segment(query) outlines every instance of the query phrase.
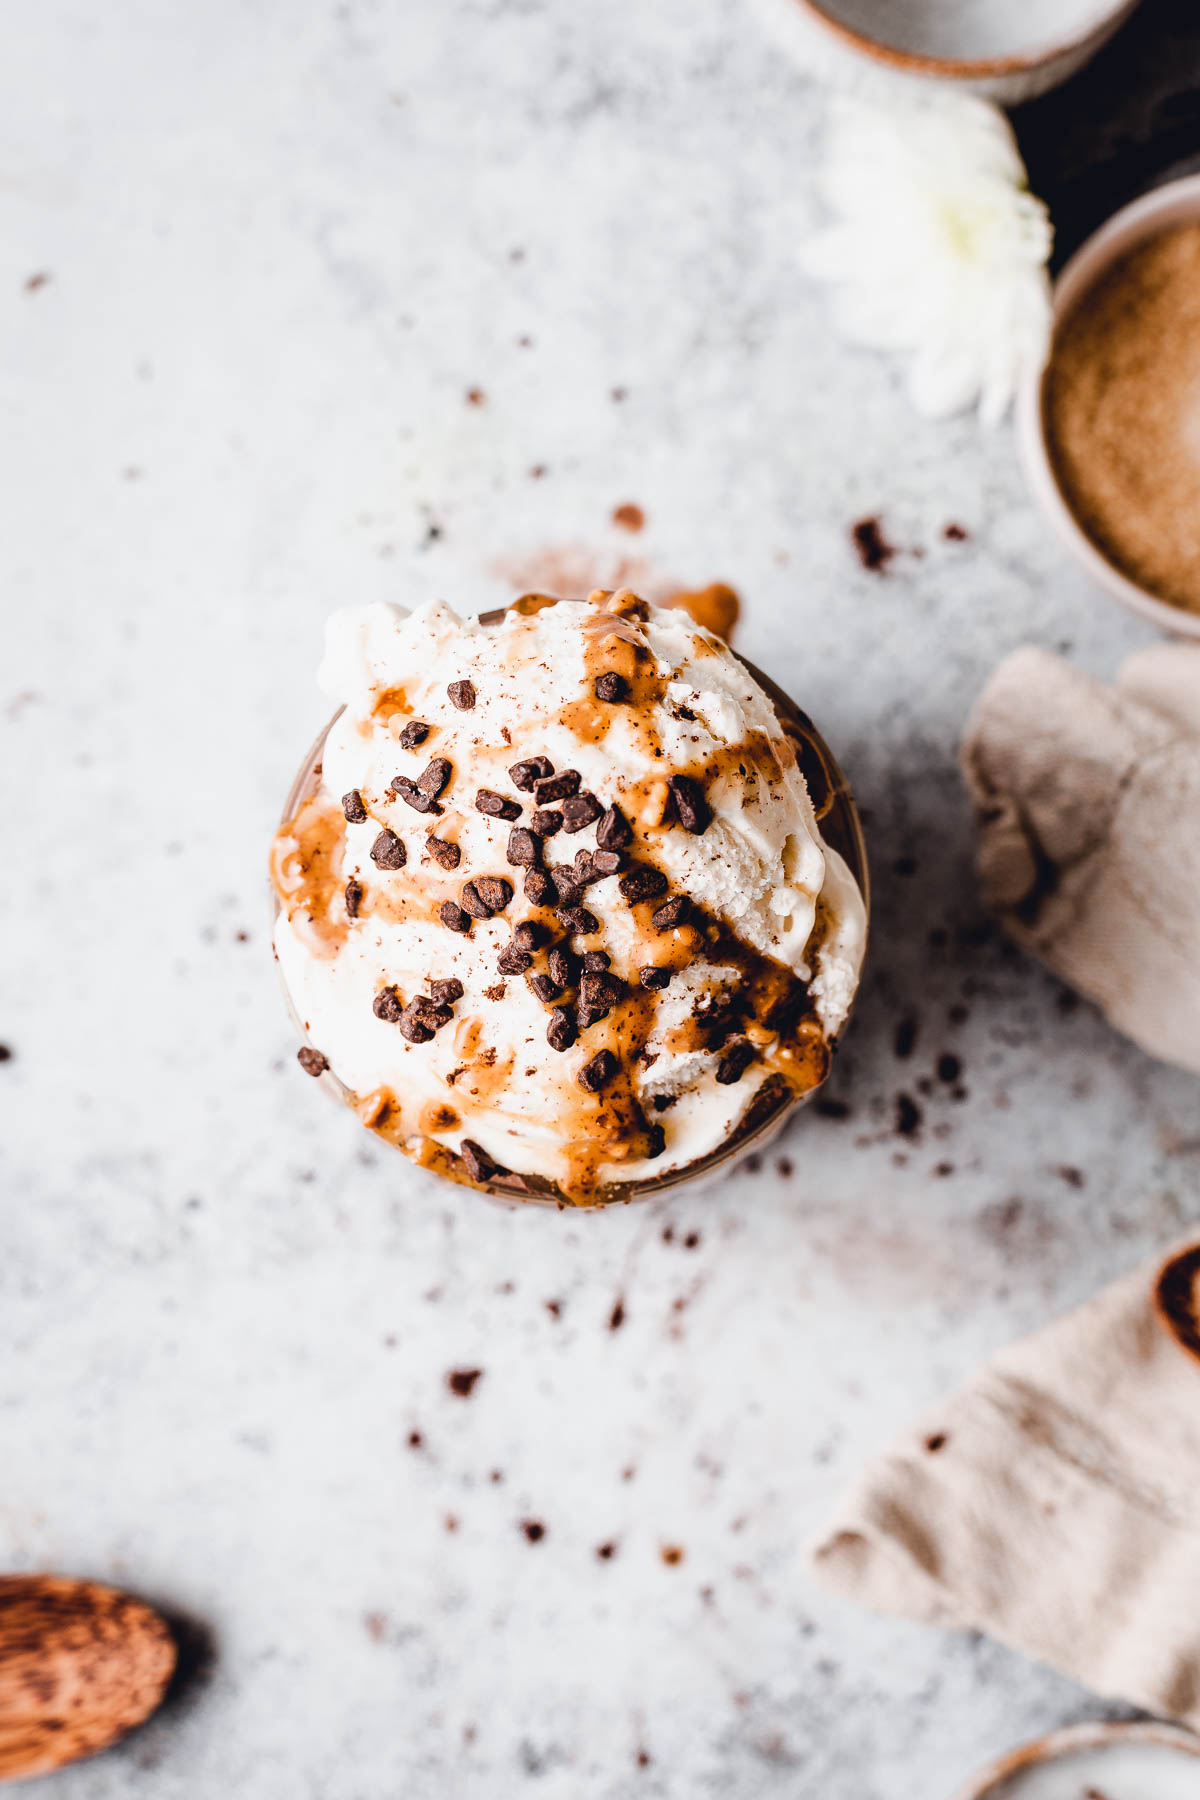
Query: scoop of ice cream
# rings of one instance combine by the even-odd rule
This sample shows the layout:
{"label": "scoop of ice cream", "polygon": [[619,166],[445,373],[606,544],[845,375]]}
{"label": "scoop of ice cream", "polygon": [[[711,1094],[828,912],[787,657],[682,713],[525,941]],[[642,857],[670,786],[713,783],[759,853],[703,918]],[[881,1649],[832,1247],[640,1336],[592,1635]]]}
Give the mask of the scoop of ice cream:
{"label": "scoop of ice cream", "polygon": [[548,1184],[574,1202],[601,1200],[613,1186],[692,1165],[727,1142],[770,1083],[800,1092],[819,1083],[855,992],[866,932],[863,899],[845,863],[824,843],[792,743],[766,694],[721,639],[626,592],[580,602],[532,600],[476,623],[437,603],[412,612],[380,604],[332,618],[320,684],[343,709],[328,732],[314,789],[276,839],[271,868],[280,904],[275,943],[285,985],[306,1032],[369,1125],[422,1162],[464,1180]]}

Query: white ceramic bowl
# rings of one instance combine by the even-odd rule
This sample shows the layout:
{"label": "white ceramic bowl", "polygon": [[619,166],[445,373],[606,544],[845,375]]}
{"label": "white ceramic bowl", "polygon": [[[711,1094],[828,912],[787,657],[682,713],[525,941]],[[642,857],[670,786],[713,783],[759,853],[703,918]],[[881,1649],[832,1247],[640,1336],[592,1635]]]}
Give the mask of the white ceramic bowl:
{"label": "white ceramic bowl", "polygon": [[1093,1723],[1064,1729],[1009,1754],[990,1765],[955,1795],[955,1800],[1076,1800],[1080,1794],[1101,1793],[1117,1800],[1136,1794],[1138,1800],[1186,1800],[1200,1791],[1200,1739],[1188,1732],[1156,1723],[1117,1724]]}
{"label": "white ceramic bowl", "polygon": [[779,40],[812,72],[834,80],[866,75],[916,82],[942,82],[1010,104],[1029,99],[1061,83],[1083,66],[1133,12],[1139,0],[754,0],[758,11]]}
{"label": "white ceramic bowl", "polygon": [[[1191,613],[1150,593],[1116,568],[1088,538],[1065,500],[1056,477],[1046,437],[1043,397],[1049,355],[1044,363],[1026,372],[1017,401],[1017,438],[1024,468],[1032,492],[1061,541],[1096,583],[1135,612],[1171,634],[1200,638],[1200,614]],[[1060,274],[1054,292],[1052,335],[1083,294],[1122,256],[1136,244],[1175,225],[1200,221],[1200,174],[1166,183],[1120,210],[1079,249]]]}

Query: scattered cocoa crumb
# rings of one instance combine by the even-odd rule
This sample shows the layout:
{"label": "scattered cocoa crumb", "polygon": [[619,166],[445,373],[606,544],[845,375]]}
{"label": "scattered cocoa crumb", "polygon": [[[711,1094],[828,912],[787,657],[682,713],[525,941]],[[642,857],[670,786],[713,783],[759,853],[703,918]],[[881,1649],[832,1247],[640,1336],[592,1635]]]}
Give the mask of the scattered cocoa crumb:
{"label": "scattered cocoa crumb", "polygon": [[562,1308],[561,1302],[552,1299],[544,1302],[545,1309],[553,1318],[557,1319],[561,1316]]}
{"label": "scattered cocoa crumb", "polygon": [[455,1533],[458,1529],[459,1521],[455,1515],[451,1514],[446,1514],[444,1520],[444,1528],[449,1533]]}
{"label": "scattered cocoa crumb", "polygon": [[610,391],[611,400],[615,403],[622,403],[627,398],[628,390],[622,386],[615,386]]}
{"label": "scattered cocoa crumb", "polygon": [[50,272],[40,271],[29,276],[24,283],[25,291],[31,293],[36,292],[47,286],[52,279]]}
{"label": "scattered cocoa crumb", "polygon": [[663,1562],[669,1566],[676,1566],[684,1560],[685,1552],[684,1547],[673,1545],[662,1546],[661,1555]]}
{"label": "scattered cocoa crumb", "polygon": [[501,1484],[504,1478],[501,1470],[497,1468],[490,1471],[489,1476],[489,1482],[493,1484]]}
{"label": "scattered cocoa crumb", "polygon": [[496,1002],[503,1000],[506,994],[506,985],[503,981],[483,990],[485,999]]}
{"label": "scattered cocoa crumb", "polygon": [[407,1441],[409,1449],[420,1449],[423,1444],[423,1437],[421,1432],[415,1429],[409,1432]]}
{"label": "scattered cocoa crumb", "polygon": [[934,1169],[934,1175],[939,1178],[947,1178],[955,1172],[955,1165],[950,1162],[939,1162]]}
{"label": "scattered cocoa crumb", "polygon": [[819,1116],[835,1120],[844,1120],[850,1115],[850,1109],[847,1103],[839,1099],[821,1097],[814,1102],[814,1109]]}
{"label": "scattered cocoa crumb", "polygon": [[482,406],[486,400],[486,396],[483,390],[477,387],[473,387],[466,391],[466,404],[476,407]]}
{"label": "scattered cocoa crumb", "polygon": [[893,872],[898,876],[904,878],[912,877],[917,873],[918,867],[917,861],[913,856],[905,855],[895,859],[893,863]]}
{"label": "scattered cocoa crumb", "polygon": [[612,521],[615,525],[634,533],[642,531],[645,521],[644,511],[635,503],[623,503],[615,508],[612,515]]}
{"label": "scattered cocoa crumb", "polygon": [[947,1440],[946,1434],[939,1432],[926,1437],[924,1446],[926,1451],[931,1454],[939,1452],[944,1446]]}
{"label": "scattered cocoa crumb", "polygon": [[642,1748],[637,1751],[635,1760],[637,1767],[642,1768],[650,1766],[652,1759],[648,1751]]}
{"label": "scattered cocoa crumb", "polygon": [[484,1373],[481,1369],[461,1369],[450,1372],[447,1376],[447,1384],[453,1394],[465,1398],[470,1397],[477,1383]]}
{"label": "scattered cocoa crumb", "polygon": [[527,1540],[531,1543],[538,1543],[545,1535],[545,1527],[540,1521],[528,1519],[521,1522],[521,1528]]}
{"label": "scattered cocoa crumb", "polygon": [[789,1179],[794,1174],[794,1165],[790,1158],[784,1157],[779,1157],[776,1163],[776,1169],[779,1176],[785,1179]]}
{"label": "scattered cocoa crumb", "polygon": [[960,1058],[952,1053],[944,1052],[938,1057],[937,1068],[937,1075],[939,1080],[947,1084],[953,1084],[958,1081],[962,1067]]}
{"label": "scattered cocoa crumb", "polygon": [[897,1022],[894,1034],[894,1054],[900,1060],[906,1059],[912,1055],[917,1040],[918,1022],[913,1016],[907,1015]]}
{"label": "scattered cocoa crumb", "polygon": [[1083,1173],[1079,1168],[1068,1165],[1061,1165],[1054,1172],[1069,1186],[1076,1189],[1081,1189],[1085,1183],[1085,1178]]}
{"label": "scattered cocoa crumb", "polygon": [[381,1612],[374,1611],[365,1614],[364,1624],[368,1635],[372,1641],[378,1643],[383,1641],[386,1633],[387,1625],[386,1615]]}
{"label": "scattered cocoa crumb", "polygon": [[609,1561],[615,1556],[617,1547],[614,1541],[607,1541],[596,1547],[595,1554],[598,1560]]}
{"label": "scattered cocoa crumb", "polygon": [[609,1329],[615,1331],[621,1328],[625,1320],[625,1310],[623,1299],[618,1298],[613,1307],[608,1321]]}
{"label": "scattered cocoa crumb", "polygon": [[943,529],[943,538],[951,542],[962,542],[967,540],[969,534],[966,528],[957,522],[949,522]]}
{"label": "scattered cocoa crumb", "polygon": [[921,1128],[923,1116],[920,1109],[911,1096],[906,1093],[901,1093],[896,1096],[895,1107],[895,1129],[900,1136],[914,1137]]}
{"label": "scattered cocoa crumb", "polygon": [[543,464],[535,464],[529,470],[529,478],[536,480],[543,479],[547,473],[547,465]]}
{"label": "scattered cocoa crumb", "polygon": [[879,517],[871,516],[860,520],[851,527],[851,537],[863,568],[871,572],[886,573],[889,564],[896,553],[895,548],[884,536]]}

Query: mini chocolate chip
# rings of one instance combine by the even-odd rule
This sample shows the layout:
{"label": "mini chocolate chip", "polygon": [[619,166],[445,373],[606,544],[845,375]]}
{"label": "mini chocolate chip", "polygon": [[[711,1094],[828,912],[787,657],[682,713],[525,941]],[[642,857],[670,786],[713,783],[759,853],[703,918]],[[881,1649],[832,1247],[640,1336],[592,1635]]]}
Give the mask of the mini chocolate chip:
{"label": "mini chocolate chip", "polygon": [[577,1077],[579,1085],[589,1092],[598,1093],[611,1082],[617,1071],[617,1059],[609,1049],[601,1049],[579,1071]]}
{"label": "mini chocolate chip", "polygon": [[689,901],[685,895],[676,895],[651,914],[651,924],[658,934],[678,927],[687,918],[689,910]]}
{"label": "mini chocolate chip", "polygon": [[564,829],[569,833],[575,833],[584,829],[602,814],[603,809],[594,794],[585,790],[564,800],[562,807]]}
{"label": "mini chocolate chip", "polygon": [[563,826],[563,814],[557,810],[541,808],[534,811],[530,822],[532,831],[542,838],[554,836]]}
{"label": "mini chocolate chip", "polygon": [[547,974],[538,973],[529,976],[529,986],[541,1002],[548,1003],[557,1000],[563,992],[563,988]]}
{"label": "mini chocolate chip", "polygon": [[452,1007],[435,1005],[428,1001],[424,997],[420,997],[419,1001],[413,1003],[420,1005],[422,1009],[419,1016],[424,1023],[436,1031],[441,1029],[453,1019]]}
{"label": "mini chocolate chip", "polygon": [[548,874],[542,869],[531,869],[526,872],[523,883],[524,895],[535,905],[542,906],[551,904],[556,896],[556,889]]}
{"label": "mini chocolate chip", "polygon": [[461,889],[459,899],[463,910],[475,919],[486,920],[492,916],[492,911],[478,891],[476,884],[469,880]]}
{"label": "mini chocolate chip", "polygon": [[673,972],[669,967],[642,966],[639,972],[639,979],[643,988],[655,990],[665,989],[669,985]]}
{"label": "mini chocolate chip", "polygon": [[404,1012],[404,1004],[396,986],[389,986],[382,989],[375,997],[373,1004],[373,1012],[376,1017],[386,1022],[397,1023]]}
{"label": "mini chocolate chip", "polygon": [[393,831],[385,827],[378,835],[373,844],[370,853],[371,859],[381,870],[398,870],[405,865],[407,858],[404,844]]}
{"label": "mini chocolate chip", "polygon": [[304,1071],[311,1076],[315,1077],[320,1075],[329,1068],[328,1060],[324,1054],[317,1050],[308,1046],[302,1046],[297,1053],[297,1059]]}
{"label": "mini chocolate chip", "polygon": [[651,1122],[647,1128],[648,1146],[646,1152],[647,1159],[653,1160],[662,1154],[666,1147],[666,1137],[665,1128],[659,1122]]}
{"label": "mini chocolate chip", "polygon": [[348,916],[354,918],[358,916],[365,891],[363,885],[356,878],[352,877],[345,886],[345,905]]}
{"label": "mini chocolate chip", "polygon": [[587,972],[607,970],[611,964],[611,957],[603,951],[591,951],[584,954],[583,959],[583,967]]}
{"label": "mini chocolate chip", "polygon": [[606,1018],[611,1008],[605,1007],[589,1006],[581,1001],[576,1004],[575,1011],[575,1017],[578,1027],[581,1031]]}
{"label": "mini chocolate chip", "polygon": [[424,792],[409,777],[397,776],[391,782],[390,791],[418,813],[429,815],[440,814],[442,810],[435,798]]}
{"label": "mini chocolate chip", "polygon": [[754,1058],[754,1048],[747,1040],[737,1040],[727,1047],[718,1064],[715,1079],[719,1085],[731,1085],[738,1082]]}
{"label": "mini chocolate chip", "polygon": [[458,845],[431,835],[426,840],[426,846],[436,862],[445,869],[452,870],[460,866],[461,852]]}
{"label": "mini chocolate chip", "polygon": [[420,746],[428,737],[430,728],[428,724],[418,720],[411,720],[405,726],[398,739],[399,747],[406,749],[412,749]]}
{"label": "mini chocolate chip", "polygon": [[595,869],[592,854],[586,850],[580,850],[575,856],[572,872],[577,886],[582,889],[592,884],[600,878]]}
{"label": "mini chocolate chip", "polygon": [[608,851],[622,851],[631,844],[633,835],[631,827],[618,807],[610,806],[597,824],[596,841],[599,848]]}
{"label": "mini chocolate chip", "polygon": [[620,877],[619,886],[623,897],[632,904],[656,897],[664,892],[668,885],[666,877],[658,870],[645,865],[638,865],[628,871]]}
{"label": "mini chocolate chip", "polygon": [[594,691],[597,698],[605,702],[616,703],[624,701],[628,696],[628,685],[624,677],[616,671],[607,671],[596,678]]}
{"label": "mini chocolate chip", "polygon": [[410,1043],[421,1044],[430,1040],[434,1035],[432,1026],[425,1022],[420,1000],[411,1002],[404,1009],[398,1022],[400,1032]]}
{"label": "mini chocolate chip", "polygon": [[342,796],[342,808],[347,822],[359,823],[365,822],[368,816],[360,790],[353,789]]}
{"label": "mini chocolate chip", "polygon": [[513,887],[506,878],[494,876],[484,876],[477,878],[475,885],[480,896],[493,914],[504,911],[513,898]]}
{"label": "mini chocolate chip", "polygon": [[549,952],[548,964],[552,977],[564,989],[575,985],[576,969],[575,959],[564,946],[556,946]]}
{"label": "mini chocolate chip", "polygon": [[712,811],[698,782],[687,776],[670,777],[668,783],[679,821],[690,834],[702,835],[712,820]]}
{"label": "mini chocolate chip", "polygon": [[480,813],[510,821],[519,818],[522,810],[520,804],[507,798],[492,790],[480,789],[475,796],[475,807]]}
{"label": "mini chocolate chip", "polygon": [[597,849],[591,856],[593,876],[597,880],[619,872],[623,866],[624,858],[620,852],[606,849]]}
{"label": "mini chocolate chip", "polygon": [[472,1140],[462,1140],[459,1152],[471,1179],[478,1182],[486,1182],[498,1172],[498,1165],[479,1144]]}
{"label": "mini chocolate chip", "polygon": [[539,948],[544,940],[545,934],[544,928],[538,922],[525,920],[521,922],[514,928],[511,941],[521,952],[532,952]]}
{"label": "mini chocolate chip", "polygon": [[520,761],[510,767],[508,772],[515,786],[522,791],[533,791],[537,781],[548,778],[554,774],[553,765],[545,756],[538,756]]}
{"label": "mini chocolate chip", "polygon": [[470,918],[462,907],[451,901],[445,901],[439,908],[439,919],[449,929],[456,932],[469,935],[471,930]]}
{"label": "mini chocolate chip", "polygon": [[585,970],[580,980],[579,993],[582,1004],[591,1008],[604,1007],[607,1011],[620,997],[623,985],[606,971]]}
{"label": "mini chocolate chip", "polygon": [[471,682],[463,680],[448,685],[447,690],[448,696],[457,709],[465,711],[473,709],[476,703],[476,692]]}
{"label": "mini chocolate chip", "polygon": [[652,1097],[651,1104],[656,1113],[668,1110],[676,1104],[677,1095],[659,1094]]}
{"label": "mini chocolate chip", "polygon": [[434,1002],[441,1007],[451,1005],[463,996],[464,990],[462,982],[457,978],[434,979],[431,983],[431,995]]}
{"label": "mini chocolate chip", "polygon": [[547,1041],[554,1050],[564,1051],[570,1048],[576,1040],[577,1028],[569,1006],[559,1006],[551,1012],[547,1025],[546,1034]]}
{"label": "mini chocolate chip", "polygon": [[436,799],[441,795],[451,778],[453,771],[453,765],[446,757],[432,758],[422,773],[417,779],[416,785],[419,791],[430,799]]}
{"label": "mini chocolate chip", "polygon": [[535,782],[533,791],[538,808],[551,803],[563,800],[578,793],[581,783],[581,776],[577,770],[566,770],[557,774],[539,779]]}
{"label": "mini chocolate chip", "polygon": [[534,867],[540,859],[541,849],[539,840],[531,830],[516,825],[510,832],[507,847],[507,860],[510,865],[517,867]]}
{"label": "mini chocolate chip", "polygon": [[497,968],[504,975],[519,975],[525,973],[531,966],[532,958],[530,954],[521,950],[511,941],[501,953],[497,960]]}
{"label": "mini chocolate chip", "polygon": [[557,910],[555,916],[561,925],[574,934],[589,935],[599,930],[599,922],[595,915],[582,906],[564,906]]}

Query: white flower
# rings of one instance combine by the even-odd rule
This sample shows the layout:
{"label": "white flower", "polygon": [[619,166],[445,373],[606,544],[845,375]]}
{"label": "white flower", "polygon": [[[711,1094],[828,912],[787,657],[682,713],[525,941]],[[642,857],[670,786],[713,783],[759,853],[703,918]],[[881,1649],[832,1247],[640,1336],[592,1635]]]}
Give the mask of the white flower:
{"label": "white flower", "polygon": [[968,95],[941,95],[927,99],[833,98],[822,191],[836,220],[809,242],[803,254],[807,271],[835,286],[834,321],[846,339],[866,346],[911,354],[907,388],[918,411],[926,417],[942,417],[977,402],[984,421],[995,424],[1005,413],[1024,359],[1042,354],[1051,313],[1046,263],[1053,238],[1045,205],[1027,190],[1025,170],[1006,118],[994,104]]}

